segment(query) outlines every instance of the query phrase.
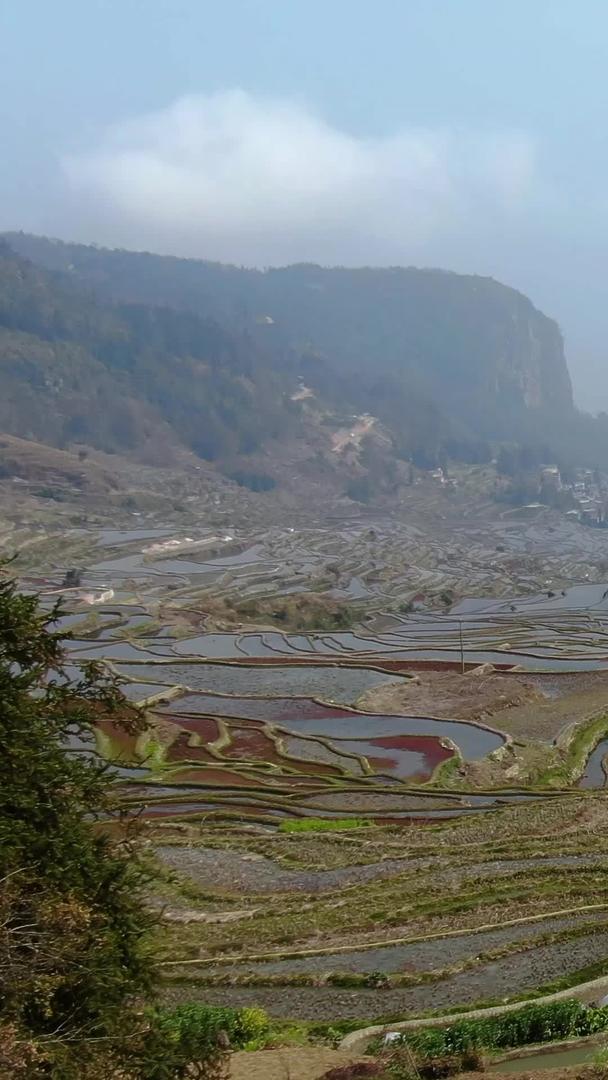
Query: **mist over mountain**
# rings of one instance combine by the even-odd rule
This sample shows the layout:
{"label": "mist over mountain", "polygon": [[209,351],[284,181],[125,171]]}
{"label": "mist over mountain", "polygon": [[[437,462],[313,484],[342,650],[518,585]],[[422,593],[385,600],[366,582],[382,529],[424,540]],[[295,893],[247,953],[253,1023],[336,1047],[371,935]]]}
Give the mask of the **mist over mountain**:
{"label": "mist over mountain", "polygon": [[242,469],[250,456],[294,436],[322,447],[328,425],[365,413],[378,419],[382,457],[432,467],[442,454],[469,460],[488,457],[498,442],[545,444],[547,455],[576,463],[608,463],[605,423],[576,412],[560,328],[520,293],[489,278],[410,268],[372,269],[325,268],[306,264],[262,271],[208,262],[73,244],[17,233],[5,234],[0,281],[0,430],[60,446],[80,443],[123,452],[139,452],[152,446],[182,447],[229,470]]}

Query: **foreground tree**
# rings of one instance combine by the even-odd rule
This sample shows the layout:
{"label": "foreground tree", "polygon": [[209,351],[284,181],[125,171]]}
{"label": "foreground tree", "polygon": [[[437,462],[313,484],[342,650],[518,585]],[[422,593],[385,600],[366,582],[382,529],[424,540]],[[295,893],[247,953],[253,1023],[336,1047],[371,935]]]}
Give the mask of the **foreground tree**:
{"label": "foreground tree", "polygon": [[149,1006],[154,970],[147,939],[151,922],[143,903],[144,874],[130,832],[118,812],[110,773],[94,752],[94,724],[103,716],[135,733],[145,725],[139,713],[124,699],[118,683],[97,664],[82,664],[72,679],[63,648],[67,636],[55,630],[61,610],[43,613],[36,597],[21,594],[0,566],[0,1077],[4,1080],[170,1080],[188,1077],[215,1080],[224,1076],[229,1044],[242,1045],[261,1034],[267,1020],[258,1010],[222,1010],[202,1005],[167,1009]]}
{"label": "foreground tree", "polygon": [[142,873],[126,839],[111,840],[108,825],[116,815],[106,768],[92,752],[92,723],[99,713],[131,726],[141,723],[137,713],[126,702],[117,685],[94,665],[85,665],[75,683],[66,676],[62,634],[51,631],[59,612],[41,613],[36,597],[21,595],[3,571],[0,583],[0,1075],[19,1077],[51,1076],[61,1078],[115,1075],[142,1023],[141,1015],[127,1004],[151,986],[151,964],[144,945],[149,922],[141,901]]}

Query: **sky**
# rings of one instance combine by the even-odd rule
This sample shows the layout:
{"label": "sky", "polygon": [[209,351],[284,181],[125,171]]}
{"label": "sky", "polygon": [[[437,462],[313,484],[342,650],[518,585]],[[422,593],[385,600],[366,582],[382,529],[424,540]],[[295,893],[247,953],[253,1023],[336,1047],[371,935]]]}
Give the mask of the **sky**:
{"label": "sky", "polygon": [[589,410],[608,409],[608,2],[601,0],[268,0],[0,0],[0,229],[21,229],[69,239],[262,266],[309,260],[328,265],[420,265],[491,276],[521,290],[561,325],[578,404]]}

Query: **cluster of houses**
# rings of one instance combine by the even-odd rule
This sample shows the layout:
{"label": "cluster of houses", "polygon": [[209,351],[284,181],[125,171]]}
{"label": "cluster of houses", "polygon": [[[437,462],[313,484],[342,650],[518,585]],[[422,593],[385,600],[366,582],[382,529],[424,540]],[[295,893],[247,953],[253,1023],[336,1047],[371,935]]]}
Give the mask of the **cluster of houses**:
{"label": "cluster of houses", "polygon": [[573,482],[563,482],[558,466],[552,465],[540,468],[540,491],[546,494],[550,492],[561,493],[570,496],[570,505],[565,511],[565,517],[592,526],[608,526],[608,494],[597,471],[589,470],[577,470]]}
{"label": "cluster of houses", "polygon": [[445,471],[441,466],[431,471],[430,476],[432,480],[450,489],[453,489],[457,487],[457,480],[447,476]]}

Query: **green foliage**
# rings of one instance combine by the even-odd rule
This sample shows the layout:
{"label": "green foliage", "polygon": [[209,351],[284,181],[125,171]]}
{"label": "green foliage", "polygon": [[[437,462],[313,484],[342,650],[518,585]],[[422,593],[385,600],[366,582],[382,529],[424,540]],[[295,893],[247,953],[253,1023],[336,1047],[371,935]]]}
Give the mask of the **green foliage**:
{"label": "green foliage", "polygon": [[229,478],[239,485],[255,492],[263,492],[272,490],[276,486],[276,482],[273,478],[266,474],[246,471],[242,470],[237,470],[227,474]]}
{"label": "green foliage", "polygon": [[154,733],[145,736],[145,746],[142,751],[144,756],[146,767],[153,773],[161,771],[165,765],[166,749],[162,742]]}
{"label": "green foliage", "polygon": [[213,1010],[197,1005],[184,1005],[172,1010],[159,1010],[150,1016],[150,1029],[144,1044],[142,1071],[147,1080],[169,1080],[174,1077],[187,1076],[191,1061],[204,1062],[208,1073],[220,1072],[223,1055],[221,1043],[224,1036],[227,1047],[229,1020],[222,1015],[223,1010]]}
{"label": "green foliage", "polygon": [[595,1075],[605,1075],[608,1071],[608,1047],[602,1046],[593,1056],[592,1063],[596,1068]]}
{"label": "green foliage", "polygon": [[522,1008],[499,1016],[477,1019],[464,1019],[447,1027],[433,1027],[405,1032],[402,1038],[420,1059],[437,1059],[478,1049],[496,1050],[512,1048],[591,1034],[608,1029],[608,1007],[589,1007],[574,999],[569,999],[547,1004],[530,1003]]}
{"label": "green foliage", "polygon": [[[73,280],[61,279],[28,263],[0,242],[0,354],[2,377],[0,430],[60,446],[85,442],[105,450],[122,452],[156,445],[160,428],[164,439],[171,427],[174,443],[182,442],[205,459],[214,460],[254,451],[265,438],[277,436],[293,418],[285,407],[289,382],[288,368],[277,369],[244,331],[223,329],[214,320],[189,312],[132,304],[112,305],[75,290]],[[268,490],[275,482],[263,474],[243,473],[243,483],[255,490]]]}
{"label": "green foliage", "polygon": [[334,1048],[338,1047],[344,1036],[361,1028],[361,1019],[350,1019],[348,1020],[335,1020],[330,1023],[313,1023],[308,1025],[308,1033],[310,1041],[314,1042],[319,1041],[324,1043]]}
{"label": "green foliage", "polygon": [[279,826],[279,831],[285,833],[318,832],[329,832],[371,827],[373,823],[369,819],[357,818],[338,819],[306,818],[305,819],[283,820]]}
{"label": "green foliage", "polygon": [[[606,421],[575,413],[559,328],[522,295],[490,279],[418,269],[325,269],[309,264],[262,272],[206,262],[64,244],[15,233],[7,238],[21,255],[62,275],[63,298],[52,295],[48,275],[39,270],[33,286],[20,295],[14,282],[6,283],[7,303],[0,307],[0,325],[45,341],[78,344],[110,373],[115,386],[113,408],[95,418],[84,397],[66,413],[66,437],[76,442],[86,428],[125,444],[155,419],[144,403],[161,415],[194,451],[209,459],[250,452],[269,436],[292,430],[300,411],[290,399],[294,374],[300,374],[322,404],[348,418],[365,410],[380,418],[391,430],[394,456],[433,468],[444,455],[471,462],[490,460],[489,440],[560,441],[567,456],[581,444],[594,465],[606,459]],[[528,408],[524,395],[525,373],[533,368],[538,395],[534,408]],[[84,292],[79,308],[65,299],[66,282]],[[106,395],[103,371],[95,369],[93,385]],[[374,490],[383,473],[373,469]],[[91,289],[99,296],[96,306],[90,300]],[[116,410],[114,433],[108,425]],[[62,393],[64,406],[73,395]],[[363,485],[354,497],[367,494]],[[120,384],[128,393],[120,399]]]}
{"label": "green foliage", "polygon": [[141,724],[138,714],[125,702],[115,681],[102,676],[95,664],[84,665],[81,679],[70,684],[63,670],[63,635],[51,632],[57,609],[49,616],[40,611],[36,597],[20,595],[7,577],[0,581],[0,927],[0,1030],[15,1033],[16,1044],[35,1048],[27,1076],[49,1075],[66,1080],[87,1075],[88,1062],[103,1043],[110,1054],[120,1054],[123,1036],[138,1028],[138,1020],[126,1004],[131,995],[149,990],[152,969],[145,943],[149,920],[140,903],[143,875],[129,839],[113,843],[99,826],[115,815],[107,769],[92,753],[91,724],[100,713],[134,729]]}
{"label": "green foliage", "polygon": [[242,623],[243,621],[279,624],[282,629],[309,631],[333,630],[350,628],[358,619],[358,612],[355,605],[317,593],[310,592],[306,593],[297,592],[284,596],[259,597],[241,602],[225,603],[223,607],[217,606],[217,615],[224,620],[231,619]]}
{"label": "green foliage", "polygon": [[199,1076],[211,1080],[224,1075],[227,1049],[250,1049],[269,1033],[269,1019],[263,1010],[254,1008],[233,1009],[195,1003],[178,1006],[172,1009],[156,1009],[148,1015],[149,1027],[138,1054],[138,1066],[144,1080],[170,1080],[174,1078]]}
{"label": "green foliage", "polygon": [[363,476],[354,479],[348,483],[345,494],[354,501],[366,504],[372,499],[374,493],[373,484],[369,476]]}
{"label": "green foliage", "polygon": [[269,1022],[267,1014],[263,1009],[256,1007],[243,1008],[239,1012],[239,1025],[238,1029],[240,1038],[243,1040],[241,1045],[245,1045],[266,1035],[269,1029]]}

